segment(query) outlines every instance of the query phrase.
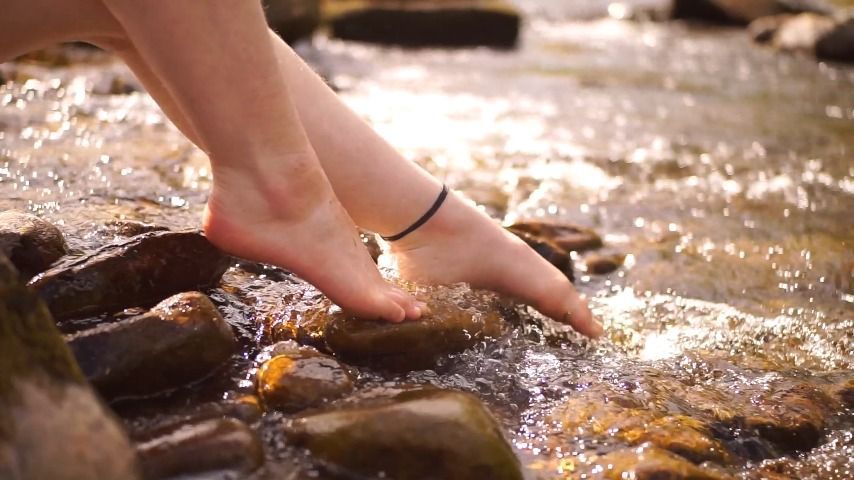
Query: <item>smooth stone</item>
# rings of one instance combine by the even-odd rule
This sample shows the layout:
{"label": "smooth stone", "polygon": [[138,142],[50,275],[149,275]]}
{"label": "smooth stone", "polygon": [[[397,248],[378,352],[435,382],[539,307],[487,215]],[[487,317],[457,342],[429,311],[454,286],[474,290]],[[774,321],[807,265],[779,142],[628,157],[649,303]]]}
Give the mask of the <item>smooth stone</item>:
{"label": "smooth stone", "polygon": [[150,480],[190,476],[204,474],[204,478],[233,478],[237,475],[245,476],[261,467],[264,462],[264,450],[259,436],[245,424],[234,418],[210,420],[195,424],[184,424],[160,437],[137,444],[137,451],[145,480]]}
{"label": "smooth stone", "polygon": [[573,263],[567,252],[552,241],[523,231],[510,229],[512,233],[522,240],[538,254],[563,273],[573,283],[575,279],[574,274]]}
{"label": "smooth stone", "polygon": [[493,480],[518,480],[523,478],[518,461],[495,419],[476,397],[462,392],[426,389],[405,392],[369,405],[343,407],[325,412],[315,413],[296,418],[286,429],[287,436],[295,445],[307,448],[317,458],[336,468],[370,477],[382,475],[399,480],[441,479],[446,480],[488,479]]}
{"label": "smooth stone", "polygon": [[602,238],[591,229],[571,224],[564,224],[548,221],[540,221],[533,220],[518,222],[508,227],[511,232],[525,232],[549,240],[567,252],[575,251],[580,252],[601,248],[603,244]]}
{"label": "smooth stone", "polygon": [[346,368],[333,358],[317,353],[291,353],[293,354],[275,356],[263,364],[257,374],[257,391],[266,406],[288,412],[295,412],[319,405],[326,401],[339,398],[351,392],[354,388],[352,378]]}
{"label": "smooth stone", "polygon": [[188,292],[168,298],[146,313],[113,323],[108,323],[67,336],[67,342],[86,376],[103,395],[111,398],[127,396],[145,396],[175,388],[204,377],[228,360],[238,345],[232,331],[217,309],[205,295],[197,292]]}
{"label": "smooth stone", "polygon": [[162,437],[187,424],[196,424],[211,420],[231,418],[250,425],[257,423],[262,417],[264,413],[259,400],[255,395],[248,394],[225,400],[204,403],[200,405],[194,405],[170,412],[165,412],[161,409],[155,409],[143,415],[138,415],[131,419],[128,418],[127,412],[124,412],[128,434],[134,442],[140,443],[157,438]]}
{"label": "smooth stone", "polygon": [[584,478],[600,480],[622,480],[626,479],[641,480],[723,480],[732,478],[727,475],[710,469],[697,466],[686,460],[672,453],[653,447],[642,447],[635,449],[618,450],[600,457],[594,460],[594,465]]}
{"label": "smooth stone", "polygon": [[155,224],[131,220],[114,220],[106,223],[105,226],[117,236],[127,237],[131,237],[147,233],[158,231],[165,231],[169,230],[168,228]]}
{"label": "smooth stone", "polygon": [[320,7],[319,0],[263,0],[265,15],[269,26],[287,43],[292,43],[311,36],[320,24]]}
{"label": "smooth stone", "polygon": [[463,351],[486,339],[496,338],[505,332],[506,326],[500,312],[501,307],[495,294],[473,291],[464,286],[419,288],[415,297],[427,304],[430,311],[417,321],[394,323],[356,318],[345,314],[336,308],[328,308],[306,313],[306,323],[314,328],[322,330],[322,336],[329,350],[349,363],[364,365],[391,371],[402,371],[433,368],[440,357]]}
{"label": "smooth stone", "polygon": [[336,2],[327,8],[333,37],[348,40],[413,47],[464,47],[483,46],[506,49],[515,47],[519,34],[522,15],[511,5],[501,0],[467,0],[433,1],[362,1]]}
{"label": "smooth stone", "polygon": [[818,445],[829,415],[836,407],[835,402],[821,390],[808,383],[785,381],[781,384],[773,385],[752,397],[740,411],[744,413],[735,419],[742,428],[754,431],[760,436],[786,451],[791,452],[808,450]]}
{"label": "smooth stone", "polygon": [[597,275],[605,275],[613,272],[619,269],[623,264],[625,260],[625,255],[621,254],[606,254],[602,255],[598,254],[591,254],[584,259],[586,270],[589,273]]}
{"label": "smooth stone", "polygon": [[710,426],[697,419],[686,416],[658,415],[649,410],[638,408],[632,400],[616,394],[596,390],[583,392],[580,396],[571,397],[560,406],[552,416],[553,420],[559,422],[564,431],[583,432],[588,435],[600,437],[611,437],[623,442],[630,446],[649,444],[661,449],[669,451],[696,463],[712,461],[724,464],[731,462],[731,455],[725,445],[713,438]]}
{"label": "smooth stone", "polygon": [[8,258],[24,278],[28,279],[37,274],[46,270],[55,262],[68,253],[68,249],[63,235],[58,228],[46,221],[36,216],[16,211],[2,211],[0,215],[0,254]]}
{"label": "smooth stone", "polygon": [[230,258],[215,247],[198,231],[153,231],[105,246],[87,255],[62,261],[33,279],[30,284],[46,302],[57,321],[120,311],[132,307],[148,307],[171,295],[192,290],[202,290],[215,286],[230,263]]}
{"label": "smooth stone", "polygon": [[138,478],[136,459],[131,445],[119,423],[88,386],[43,302],[20,282],[18,273],[7,259],[0,254],[0,371],[0,479],[102,480],[130,480]]}

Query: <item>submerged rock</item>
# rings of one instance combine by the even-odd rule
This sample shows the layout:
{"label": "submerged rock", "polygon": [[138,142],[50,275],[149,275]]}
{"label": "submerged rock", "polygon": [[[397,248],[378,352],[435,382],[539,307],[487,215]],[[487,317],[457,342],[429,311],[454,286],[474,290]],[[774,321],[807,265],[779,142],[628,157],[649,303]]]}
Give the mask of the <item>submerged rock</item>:
{"label": "submerged rock", "polygon": [[616,451],[595,459],[593,466],[584,478],[606,480],[621,480],[629,478],[635,480],[724,480],[732,477],[706,468],[699,467],[671,453],[660,449],[649,447],[642,447],[637,449]]}
{"label": "submerged rock", "polygon": [[278,355],[265,362],[257,373],[257,384],[258,394],[267,406],[289,412],[294,412],[319,405],[325,401],[341,397],[353,390],[353,381],[348,371],[334,359],[316,352],[305,351],[283,355]]}
{"label": "submerged rock", "polygon": [[549,240],[567,252],[575,251],[578,252],[601,248],[603,244],[602,238],[591,229],[574,225],[532,220],[532,221],[517,222],[507,228],[514,233],[523,232]]}
{"label": "submerged rock", "polygon": [[724,464],[730,461],[731,456],[727,448],[720,442],[712,437],[711,428],[700,420],[685,416],[658,415],[651,411],[640,408],[629,399],[622,398],[618,395],[603,395],[599,392],[585,392],[583,396],[571,398],[562,404],[553,415],[553,419],[561,424],[565,431],[577,432],[593,436],[613,437],[631,446],[647,444],[669,451],[696,463],[712,461]]}
{"label": "submerged rock", "polygon": [[149,395],[180,386],[203,377],[226,361],[236,349],[236,341],[230,327],[207,297],[197,291],[169,297],[147,313],[113,323],[105,324],[68,336],[67,340],[84,373],[103,395],[110,397]]}
{"label": "submerged rock", "polygon": [[0,479],[106,480],[129,480],[137,478],[136,460],[129,442],[118,423],[89,388],[55,326],[44,304],[22,284],[10,262],[0,255],[0,365]]}
{"label": "submerged rock", "polygon": [[315,457],[337,468],[358,474],[373,477],[382,473],[387,477],[402,480],[431,479],[458,480],[482,479],[499,480],[522,479],[520,465],[494,418],[476,397],[462,392],[435,390],[416,390],[402,393],[370,405],[349,407],[298,417],[287,428],[287,435],[294,444],[309,449]]}
{"label": "submerged rock", "polygon": [[230,418],[205,421],[197,424],[184,424],[160,437],[138,444],[137,450],[145,480],[172,478],[204,473],[221,472],[232,478],[238,474],[245,475],[258,469],[264,463],[264,453],[262,444],[256,433],[243,423]]}
{"label": "submerged rock", "polygon": [[807,383],[793,382],[786,382],[778,385],[772,385],[767,389],[750,397],[750,401],[741,410],[744,416],[739,416],[737,420],[743,428],[754,431],[763,438],[773,443],[780,448],[789,452],[811,449],[819,443],[829,414],[835,409],[833,400],[819,389]]}
{"label": "submerged rock", "polygon": [[61,232],[52,224],[33,215],[14,211],[2,211],[0,215],[0,254],[8,258],[24,278],[28,279],[35,275],[48,269],[50,265],[68,253],[68,248]]}
{"label": "submerged rock", "polygon": [[835,386],[832,390],[834,395],[845,408],[854,409],[854,379],[850,379]]}
{"label": "submerged rock", "polygon": [[515,235],[521,239],[538,254],[555,267],[566,275],[571,282],[575,280],[572,260],[567,252],[550,240],[522,231],[515,231],[511,230]]}
{"label": "submerged rock", "polygon": [[511,48],[516,45],[522,17],[513,6],[501,0],[452,0],[439,2],[424,1],[402,2],[394,1],[348,2],[343,8],[332,4],[327,8],[331,21],[331,33],[333,37],[349,40],[414,47],[440,46],[455,47],[486,46],[500,48]]}
{"label": "submerged rock", "polygon": [[131,307],[147,307],[170,295],[185,291],[206,289],[215,285],[229,265],[230,258],[215,247],[197,231],[172,232],[168,231],[155,231],[102,247],[91,254],[61,262],[32,280],[29,285],[46,301],[56,321],[118,311]]}
{"label": "submerged rock", "polygon": [[354,364],[367,365],[386,370],[399,371],[432,368],[440,357],[465,350],[488,338],[495,338],[504,333],[506,327],[500,312],[500,306],[496,295],[471,290],[461,287],[419,288],[415,294],[418,299],[427,303],[430,310],[417,321],[409,321],[398,323],[362,319],[349,316],[334,307],[307,313],[305,321],[316,329],[321,329],[325,345],[336,355]]}
{"label": "submerged rock", "polygon": [[833,9],[824,2],[817,0],[675,0],[671,14],[672,18],[680,19],[697,20],[711,23],[732,24],[746,24],[759,18],[785,13],[793,13],[810,12],[824,14],[832,13]]}

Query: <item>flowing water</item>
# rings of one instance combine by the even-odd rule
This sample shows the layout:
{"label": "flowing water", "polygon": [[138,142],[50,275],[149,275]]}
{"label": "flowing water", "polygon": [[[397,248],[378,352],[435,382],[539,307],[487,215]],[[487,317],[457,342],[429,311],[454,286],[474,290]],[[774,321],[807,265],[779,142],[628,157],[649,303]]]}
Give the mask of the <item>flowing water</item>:
{"label": "flowing water", "polygon": [[[478,393],[502,420],[530,478],[566,478],[593,457],[620,447],[620,439],[556,429],[552,412],[566,400],[600,390],[627,392],[647,410],[672,415],[694,412],[697,403],[684,393],[699,385],[736,397],[766,391],[778,381],[823,381],[852,377],[854,316],[854,68],[775,53],[752,44],[743,30],[690,26],[679,23],[635,23],[592,18],[603,2],[552,2],[520,1],[528,16],[520,49],[503,52],[487,50],[404,50],[347,43],[320,36],[298,49],[341,93],[344,99],[403,153],[504,220],[545,217],[591,226],[604,235],[608,249],[627,254],[626,266],[610,276],[579,275],[578,285],[608,329],[607,340],[592,343],[527,311],[522,326],[507,337],[449,359],[435,369],[396,377],[363,370],[359,382],[365,386],[391,386],[407,383],[434,384]],[[95,52],[75,51],[70,66],[56,67],[37,62],[2,65],[0,71],[15,81],[0,87],[0,207],[36,212],[60,226],[74,249],[90,249],[112,239],[107,220],[132,219],[175,227],[197,226],[211,180],[206,158],[174,129],[147,94],[109,95],[112,82],[137,85],[126,68],[111,57]],[[234,267],[212,296],[241,335],[244,350],[231,367],[204,386],[152,403],[118,405],[131,420],[161,408],[231,396],[250,388],[251,360],[265,341],[257,325],[286,305],[297,309],[316,300],[316,292],[277,270]],[[854,477],[854,421],[849,410],[831,415],[816,449],[790,454],[753,452],[726,469],[743,478],[770,462],[790,476],[835,479]],[[302,454],[288,450],[276,433],[277,414],[269,414],[263,425],[271,450],[270,471],[287,467]],[[732,430],[722,436],[735,451],[745,438]],[[311,467],[300,460],[302,476],[311,477]]]}

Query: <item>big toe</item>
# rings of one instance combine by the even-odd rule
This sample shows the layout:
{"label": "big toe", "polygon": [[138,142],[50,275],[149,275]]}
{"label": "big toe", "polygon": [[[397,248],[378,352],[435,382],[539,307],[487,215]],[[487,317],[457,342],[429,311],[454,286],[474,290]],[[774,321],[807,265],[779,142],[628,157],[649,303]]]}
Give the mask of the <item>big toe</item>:
{"label": "big toe", "polygon": [[340,298],[329,297],[347,313],[361,319],[381,320],[393,323],[398,323],[406,320],[406,311],[398,302],[394,295],[385,289],[380,288],[368,293],[363,292],[356,298]]}
{"label": "big toe", "polygon": [[405,320],[418,320],[427,309],[426,304],[416,300],[413,296],[398,288],[394,287],[390,287],[389,296],[405,311]]}

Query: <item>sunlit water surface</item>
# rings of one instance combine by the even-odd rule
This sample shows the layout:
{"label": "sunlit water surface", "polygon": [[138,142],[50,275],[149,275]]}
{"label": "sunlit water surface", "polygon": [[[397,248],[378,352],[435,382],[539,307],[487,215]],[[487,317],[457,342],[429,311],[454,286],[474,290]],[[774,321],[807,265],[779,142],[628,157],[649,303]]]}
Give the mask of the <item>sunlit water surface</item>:
{"label": "sunlit water surface", "polygon": [[[557,7],[551,2],[524,2],[529,16],[520,49],[508,52],[484,50],[400,50],[339,42],[321,36],[299,49],[353,107],[402,152],[503,220],[545,217],[588,225],[604,234],[609,249],[628,254],[626,266],[608,277],[580,275],[578,284],[608,328],[608,339],[593,344],[528,312],[522,326],[507,337],[445,361],[435,370],[393,377],[362,370],[363,385],[433,384],[475,392],[491,405],[502,420],[531,478],[563,478],[592,455],[616,448],[607,442],[552,432],[547,415],[562,400],[595,384],[608,383],[677,414],[682,407],[663,398],[660,386],[669,382],[700,383],[726,391],[777,379],[851,375],[854,328],[854,69],[778,54],[752,45],[743,30],[584,19],[592,8]],[[0,88],[0,207],[30,210],[58,224],[74,249],[90,249],[113,239],[104,222],[122,217],[176,227],[197,226],[211,179],[206,158],[174,129],[147,94],[106,95],[114,78],[136,85],[126,68],[108,56],[78,52],[78,62],[67,68],[50,68],[37,63],[5,64],[0,69],[16,81]],[[285,308],[301,309],[317,301],[317,292],[278,272],[235,267],[212,295],[241,336],[245,349],[230,368],[199,391],[182,392],[162,401],[163,407],[233,395],[250,387],[251,359],[265,342],[257,324]],[[849,412],[833,419],[820,447],[787,461],[805,477],[845,479],[854,473],[854,423]],[[263,423],[272,450],[270,470],[285,469],[301,454],[289,450],[275,431],[281,416],[272,413]],[[735,358],[723,377],[706,375],[709,358]],[[736,366],[739,358],[770,365],[762,376]],[[748,476],[757,463],[736,465],[731,473]],[[128,415],[153,408],[128,405]],[[293,477],[311,476],[310,465],[305,467]]]}

